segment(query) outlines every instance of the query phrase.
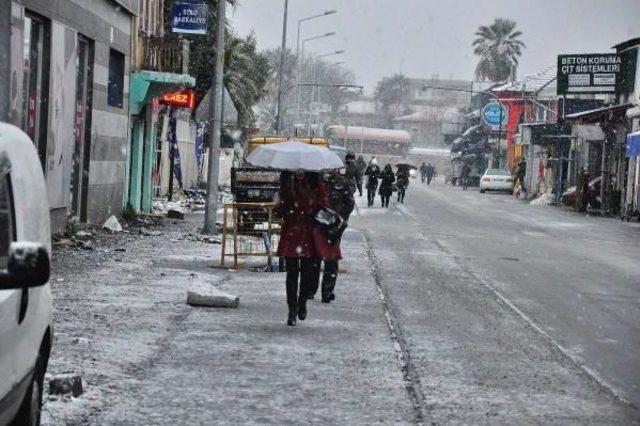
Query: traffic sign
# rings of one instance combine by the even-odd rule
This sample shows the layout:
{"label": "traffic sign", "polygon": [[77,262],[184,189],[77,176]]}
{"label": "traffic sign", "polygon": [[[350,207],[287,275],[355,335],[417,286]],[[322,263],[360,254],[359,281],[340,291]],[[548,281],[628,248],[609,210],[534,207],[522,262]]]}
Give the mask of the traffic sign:
{"label": "traffic sign", "polygon": [[484,122],[493,130],[499,130],[501,126],[504,128],[507,121],[508,113],[508,107],[504,105],[501,106],[498,102],[488,102],[484,107],[482,111],[482,117]]}

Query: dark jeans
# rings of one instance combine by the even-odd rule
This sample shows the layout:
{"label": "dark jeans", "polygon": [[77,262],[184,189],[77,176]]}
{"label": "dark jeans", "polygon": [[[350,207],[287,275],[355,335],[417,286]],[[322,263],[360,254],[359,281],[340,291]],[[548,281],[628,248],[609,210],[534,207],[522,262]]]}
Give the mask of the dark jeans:
{"label": "dark jeans", "polygon": [[398,202],[403,203],[405,197],[406,189],[404,188],[398,188]]}
{"label": "dark jeans", "polygon": [[376,188],[371,188],[373,189],[367,188],[367,192],[368,206],[369,207],[373,206],[375,198],[376,192]]}
{"label": "dark jeans", "polygon": [[463,190],[466,190],[468,186],[469,177],[461,177],[461,179]]}
{"label": "dark jeans", "polygon": [[322,285],[321,289],[323,299],[328,298],[334,291],[335,286],[339,268],[338,259],[333,261],[324,261],[324,269],[322,281]]}
{"label": "dark jeans", "polygon": [[382,207],[388,207],[390,198],[390,195],[382,194],[381,195]]}
{"label": "dark jeans", "polygon": [[317,278],[319,271],[320,262],[316,259],[306,258],[295,258],[287,257],[285,260],[287,270],[286,275],[286,287],[287,303],[290,311],[296,311],[298,306],[298,300],[306,299],[309,294],[313,294],[317,289]]}
{"label": "dark jeans", "polygon": [[521,190],[521,191],[526,192],[526,189],[524,184],[525,178],[525,176],[524,175],[521,175],[517,176],[518,183],[520,184]]}
{"label": "dark jeans", "polygon": [[434,176],[427,176],[427,185],[429,185],[433,177]]}

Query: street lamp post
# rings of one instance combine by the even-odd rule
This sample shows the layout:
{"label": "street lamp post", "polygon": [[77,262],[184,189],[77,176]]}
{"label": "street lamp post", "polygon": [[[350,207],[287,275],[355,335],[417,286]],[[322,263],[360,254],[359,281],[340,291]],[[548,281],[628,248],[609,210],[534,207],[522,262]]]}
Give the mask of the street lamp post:
{"label": "street lamp post", "polygon": [[[323,54],[317,56],[313,63],[313,83],[317,85],[317,77],[316,73],[317,69],[316,65],[317,59],[331,56],[343,54],[345,50],[338,50]],[[317,94],[317,100],[319,104],[319,86],[312,86],[311,99],[310,105],[314,104],[313,103],[314,93],[316,91],[316,87],[318,87]],[[311,137],[311,120],[312,112],[310,109],[308,120],[308,133]]]}
{"label": "street lamp post", "polygon": [[337,13],[337,11],[335,10],[328,10],[323,13],[304,18],[298,20],[297,34],[296,49],[296,58],[297,60],[299,56],[300,38],[301,24],[304,22],[314,19],[333,14]]}
{"label": "street lamp post", "polygon": [[[335,32],[327,32],[327,33],[311,37],[306,38],[302,40],[302,48],[301,55],[304,59],[304,52],[305,44],[310,41],[316,40],[332,36],[336,34]],[[298,88],[296,95],[296,122],[300,122],[300,96],[301,98],[300,85]],[[298,67],[296,79],[296,83],[299,83],[301,74],[300,70]],[[300,63],[297,55],[296,60],[299,65]]]}
{"label": "street lamp post", "polygon": [[284,66],[286,47],[287,14],[288,12],[288,0],[285,0],[284,3],[283,24],[282,35],[282,39],[280,60],[278,76],[278,86],[276,112],[276,121],[275,125],[276,129],[276,135],[280,135],[281,125],[281,111],[282,89],[282,85]]}

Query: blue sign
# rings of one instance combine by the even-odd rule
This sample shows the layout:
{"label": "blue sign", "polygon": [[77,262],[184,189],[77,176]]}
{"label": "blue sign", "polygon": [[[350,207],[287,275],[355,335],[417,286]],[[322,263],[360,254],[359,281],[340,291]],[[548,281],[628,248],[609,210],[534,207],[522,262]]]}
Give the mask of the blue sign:
{"label": "blue sign", "polygon": [[626,148],[626,157],[640,156],[640,130],[635,132],[627,135],[626,140],[627,143]]}
{"label": "blue sign", "polygon": [[502,108],[498,102],[488,102],[484,107],[482,111],[482,117],[484,122],[494,130],[498,130],[501,126],[504,128],[507,120],[508,114],[508,108],[503,105]]}
{"label": "blue sign", "polygon": [[194,34],[207,35],[208,19],[208,9],[207,4],[200,2],[177,2],[173,4],[172,11],[172,32],[177,33]]}
{"label": "blue sign", "polygon": [[197,163],[199,166],[202,155],[204,151],[204,122],[197,122],[196,125],[195,149]]}

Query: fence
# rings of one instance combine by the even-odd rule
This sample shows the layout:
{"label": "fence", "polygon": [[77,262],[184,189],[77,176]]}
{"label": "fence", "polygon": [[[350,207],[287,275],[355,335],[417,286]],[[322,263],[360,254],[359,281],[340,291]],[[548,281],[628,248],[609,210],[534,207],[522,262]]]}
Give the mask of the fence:
{"label": "fence", "polygon": [[[237,270],[240,257],[267,257],[266,268],[272,272],[277,268],[273,265],[273,258],[276,257],[275,250],[279,241],[282,220],[274,213],[275,203],[271,202],[256,203],[252,202],[233,202],[223,204],[223,223],[221,249],[221,267],[225,266],[226,258],[233,257],[233,268]],[[228,243],[232,243],[232,251],[227,253]],[[231,213],[231,226],[229,226],[229,213]]]}

